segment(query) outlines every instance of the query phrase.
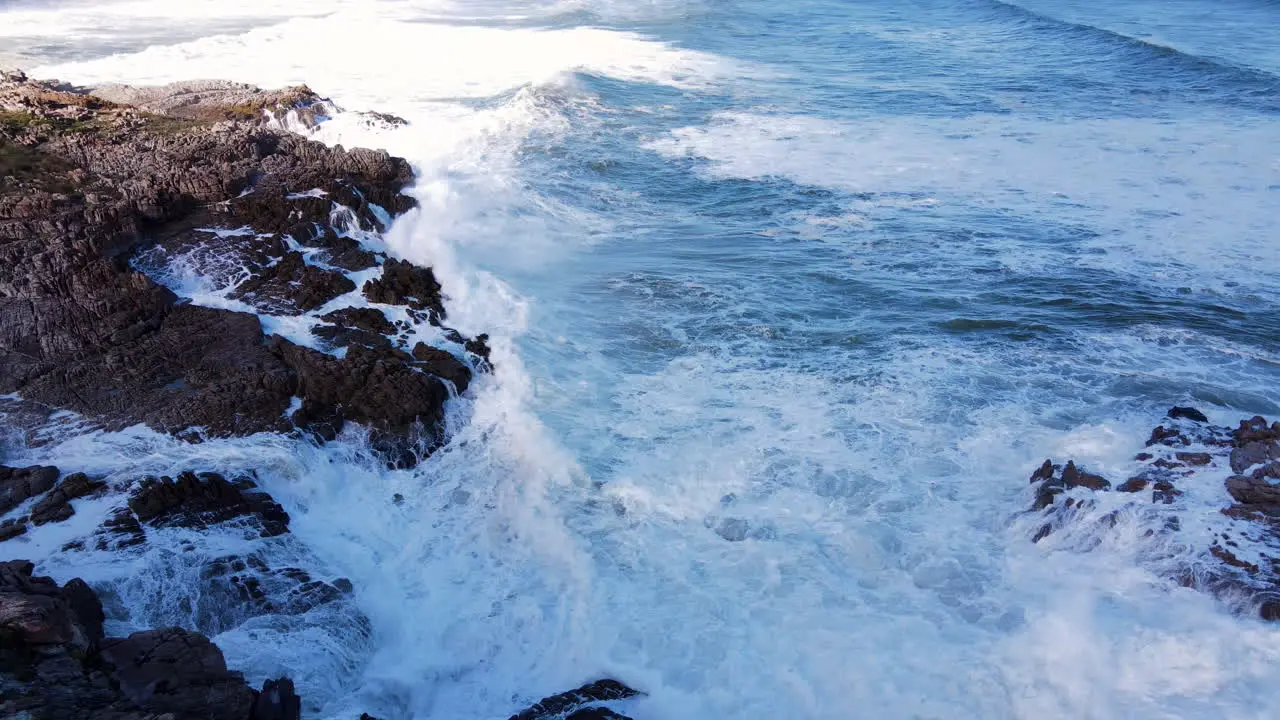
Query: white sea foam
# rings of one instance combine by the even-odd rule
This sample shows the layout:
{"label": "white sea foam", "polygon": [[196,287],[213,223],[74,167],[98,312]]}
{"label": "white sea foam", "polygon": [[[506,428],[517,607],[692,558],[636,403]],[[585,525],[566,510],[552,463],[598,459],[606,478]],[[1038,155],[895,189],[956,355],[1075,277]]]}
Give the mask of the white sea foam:
{"label": "white sea foam", "polygon": [[[1015,116],[977,116],[961,119],[834,121],[817,117],[732,111],[719,113],[706,125],[684,127],[650,141],[648,147],[670,158],[696,158],[711,176],[762,180],[781,178],[795,183],[877,195],[869,204],[896,203],[902,195],[924,196],[943,207],[965,205],[1021,214],[1046,223],[1077,223],[1097,234],[1073,262],[1201,288],[1208,278],[1216,291],[1244,282],[1249,292],[1273,293],[1273,285],[1249,283],[1254,267],[1280,265],[1280,246],[1273,242],[1272,210],[1280,164],[1280,146],[1272,121],[1262,118],[1201,117],[1185,123],[1140,119],[1041,121]],[[1007,260],[1020,268],[1037,261],[1034,252],[1021,243]],[[1063,261],[1053,253],[1038,259],[1046,265]],[[861,200],[850,202],[855,210],[868,204]]]}

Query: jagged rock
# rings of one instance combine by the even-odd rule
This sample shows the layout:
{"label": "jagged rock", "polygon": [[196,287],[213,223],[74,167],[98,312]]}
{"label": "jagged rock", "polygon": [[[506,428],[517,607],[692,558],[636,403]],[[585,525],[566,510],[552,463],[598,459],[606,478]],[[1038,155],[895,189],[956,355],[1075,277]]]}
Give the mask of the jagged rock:
{"label": "jagged rock", "polygon": [[1235,500],[1245,505],[1262,506],[1270,506],[1280,510],[1280,486],[1274,485],[1261,478],[1255,478],[1237,475],[1227,478],[1226,487],[1228,491]]}
{"label": "jagged rock", "polygon": [[71,580],[61,588],[50,578],[33,576],[33,564],[27,561],[0,562],[0,715],[7,717],[53,718],[88,718],[96,720],[160,720],[164,718],[200,718],[204,720],[298,720],[300,704],[289,680],[267,681],[259,694],[245,684],[242,674],[227,669],[222,652],[204,636],[174,627],[135,633],[126,638],[104,638],[102,606],[94,592],[80,580]]}
{"label": "jagged rock", "polygon": [[388,320],[383,312],[375,308],[344,308],[333,312],[328,313],[321,318],[326,321],[380,335],[391,335],[395,333],[395,326]]}
{"label": "jagged rock", "polygon": [[19,468],[0,466],[0,513],[6,513],[28,499],[34,497],[51,489],[59,476],[58,468],[50,466],[34,466]]}
{"label": "jagged rock", "polygon": [[471,371],[468,366],[446,351],[428,346],[424,343],[419,342],[413,349],[412,356],[421,363],[420,369],[449,381],[453,384],[459,394],[465,392],[471,380]]}
{"label": "jagged rock", "polygon": [[581,710],[584,705],[628,698],[641,693],[615,680],[603,679],[582,686],[577,689],[544,698],[533,706],[511,717],[510,720],[548,720]]}
{"label": "jagged rock", "polygon": [[341,273],[306,264],[301,253],[289,251],[280,261],[266,268],[258,275],[238,285],[232,295],[245,300],[262,309],[275,314],[291,315],[315,309],[340,296],[356,289],[355,283]]}
{"label": "jagged rock", "polygon": [[1255,442],[1272,442],[1280,439],[1280,421],[1269,426],[1265,418],[1261,416],[1255,416],[1250,419],[1241,421],[1238,428],[1232,433],[1237,447],[1243,446]]}
{"label": "jagged rock", "polygon": [[574,711],[567,716],[564,720],[632,720],[627,716],[622,715],[604,707],[591,707]]}
{"label": "jagged rock", "polygon": [[1068,461],[1062,472],[1062,481],[1067,488],[1086,487],[1093,490],[1104,490],[1110,487],[1109,481],[1098,475],[1079,470],[1072,461]]}
{"label": "jagged rock", "polygon": [[295,692],[293,682],[287,678],[281,678],[277,680],[269,680],[265,681],[262,689],[257,696],[251,709],[250,720],[299,720],[301,716],[301,701]]}
{"label": "jagged rock", "polygon": [[223,718],[227,720],[242,720],[249,716],[254,703],[254,692],[246,686],[242,674],[228,671],[221,651],[205,637],[179,628],[169,628],[135,633],[126,638],[105,640],[100,644],[99,657],[112,667],[112,676],[124,697],[138,707],[154,712],[177,714],[181,717]]}
{"label": "jagged rock", "polygon": [[146,541],[145,530],[130,510],[126,507],[114,510],[112,514],[103,524],[96,545],[98,550],[117,550],[142,544]]}
{"label": "jagged rock", "polygon": [[1230,456],[1230,465],[1233,472],[1240,473],[1257,464],[1280,459],[1280,445],[1272,441],[1247,441],[1232,449]]}
{"label": "jagged rock", "polygon": [[267,111],[279,114],[292,110],[304,109],[322,100],[305,86],[287,88],[277,91],[266,91],[251,85],[218,80],[195,80],[154,87],[138,87],[116,84],[101,85],[90,90],[92,95],[116,104],[133,106],[154,114],[196,120],[257,120]]}
{"label": "jagged rock", "polygon": [[382,311],[372,308],[346,308],[323,315],[322,319],[334,324],[320,326],[313,329],[313,334],[326,340],[333,346],[338,347],[356,343],[371,347],[391,348],[391,341],[387,336],[395,334],[395,328]]}
{"label": "jagged rock", "polygon": [[488,334],[479,334],[474,338],[467,340],[464,344],[466,350],[488,362],[490,358],[490,349],[487,343],[488,339]]}
{"label": "jagged rock", "polygon": [[331,583],[316,579],[302,569],[290,567],[272,568],[257,553],[243,556],[230,556],[214,559],[203,568],[201,574],[204,585],[201,600],[216,606],[209,609],[214,613],[220,608],[239,607],[247,617],[268,612],[285,615],[300,615],[320,605],[334,601],[353,591],[351,581],[341,578]]}
{"label": "jagged rock", "polygon": [[408,364],[409,355],[393,350],[352,345],[341,359],[309,349],[278,341],[271,347],[298,371],[298,393],[304,397],[303,409],[309,418],[335,415],[382,430],[399,432],[408,429],[416,420],[433,429],[441,423],[448,392],[436,377],[418,371]]}
{"label": "jagged rock", "polygon": [[[1248,529],[1234,526],[1220,530],[1204,550],[1217,563],[1203,563],[1174,573],[1181,583],[1216,595],[1237,612],[1256,612],[1265,620],[1280,620],[1280,507],[1280,423],[1267,424],[1266,419],[1258,416],[1242,421],[1236,430],[1211,425],[1194,409],[1174,408],[1166,421],[1154,429],[1149,444],[1171,447],[1138,454],[1134,459],[1147,465],[1115,489],[1132,494],[1150,487],[1152,504],[1172,504],[1183,493],[1175,483],[1201,482],[1206,477],[1215,477],[1214,469],[1228,459],[1235,474],[1225,480],[1225,489],[1235,503],[1220,512],[1231,518],[1249,522]],[[1033,510],[1044,510],[1049,522],[1041,523],[1031,535],[1036,543],[1066,523],[1079,521],[1071,500],[1051,509],[1055,498],[1070,484],[1106,490],[1098,475],[1091,478],[1068,463],[1059,478],[1053,462],[1047,461],[1031,475],[1031,482],[1037,486]],[[1149,529],[1146,534],[1180,532],[1181,522],[1152,508],[1149,519],[1163,518],[1163,530]],[[1239,552],[1244,542],[1262,547],[1245,561]],[[1201,445],[1208,449],[1202,452],[1175,451],[1184,445]],[[1114,512],[1106,514],[1113,526],[1119,516]]]}
{"label": "jagged rock", "polygon": [[1191,407],[1183,407],[1175,406],[1167,414],[1169,418],[1175,419],[1184,418],[1200,423],[1209,423],[1208,418],[1202,412],[1195,408]]}
{"label": "jagged rock", "polygon": [[388,258],[384,263],[381,277],[367,281],[363,288],[364,295],[372,302],[396,305],[406,305],[411,308],[427,312],[431,322],[436,325],[446,317],[441,292],[442,286],[437,282],[431,269],[417,267],[406,261]]}
{"label": "jagged rock", "polygon": [[1148,483],[1147,479],[1140,477],[1131,477],[1116,488],[1118,492],[1132,493],[1139,492],[1147,487]]}
{"label": "jagged rock", "polygon": [[259,534],[264,537],[276,536],[288,531],[289,515],[265,493],[255,490],[255,485],[250,478],[242,477],[230,482],[216,472],[183,472],[175,480],[168,477],[143,479],[129,500],[128,507],[140,522],[159,527],[173,526],[202,528],[240,518],[252,518],[259,527]]}
{"label": "jagged rock", "polygon": [[[300,374],[287,360],[295,355],[264,344],[261,325],[253,315],[188,305],[125,262],[135,251],[156,243],[189,248],[215,237],[228,254],[252,259],[238,292],[305,310],[355,286],[339,273],[301,262],[301,255],[282,251],[281,233],[294,230],[306,241],[331,244],[340,255],[356,249],[330,228],[305,237],[305,227],[328,226],[335,201],[349,206],[349,224],[379,227],[381,211],[394,215],[414,205],[401,191],[414,177],[408,164],[383,152],[329,147],[265,125],[262,111],[313,101],[309,91],[261,92],[246,86],[191,84],[153,91],[113,88],[113,98],[142,97],[149,107],[172,109],[173,115],[150,114],[66,88],[10,75],[0,79],[0,112],[29,121],[0,123],[0,154],[21,158],[24,170],[0,178],[0,393],[18,393],[30,401],[73,410],[113,430],[140,422],[175,434],[193,426],[215,436],[290,429],[282,415],[293,396],[305,397]],[[438,288],[430,271],[406,264],[392,266],[381,286],[442,317]],[[203,227],[251,228],[221,237],[196,230]],[[382,422],[376,405],[366,402],[358,415]],[[237,106],[215,103],[234,95]],[[330,197],[310,197],[314,188]],[[385,424],[405,424],[400,415]],[[414,382],[402,394],[414,396]]]}
{"label": "jagged rock", "polygon": [[103,483],[93,480],[83,473],[73,473],[62,480],[58,485],[43,496],[33,505],[29,520],[36,525],[65,520],[75,514],[71,504],[71,500],[87,496],[105,488]]}
{"label": "jagged rock", "polygon": [[28,647],[62,645],[83,653],[103,637],[103,611],[95,596],[84,582],[76,579],[61,588],[49,577],[33,576],[34,564],[23,559],[0,563],[0,629],[6,636],[5,649],[10,649],[15,644]]}
{"label": "jagged rock", "polygon": [[0,542],[24,535],[28,529],[27,521],[24,519],[11,518],[0,523]]}

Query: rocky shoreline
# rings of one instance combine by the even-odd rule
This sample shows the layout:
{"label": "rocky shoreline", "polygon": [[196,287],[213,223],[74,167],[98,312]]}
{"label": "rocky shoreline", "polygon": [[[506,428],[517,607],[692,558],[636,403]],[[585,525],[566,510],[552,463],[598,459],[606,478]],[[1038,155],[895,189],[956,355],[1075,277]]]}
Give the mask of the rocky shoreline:
{"label": "rocky shoreline", "polygon": [[[1030,540],[1038,543],[1057,533],[1082,529],[1094,534],[1115,527],[1127,512],[1157,528],[1145,531],[1189,559],[1170,569],[1172,582],[1213,594],[1230,610],[1272,621],[1280,620],[1280,484],[1280,421],[1270,423],[1261,416],[1241,420],[1235,429],[1211,424],[1204,413],[1193,407],[1173,407],[1162,422],[1152,430],[1145,447],[1133,457],[1138,469],[1121,481],[1113,481],[1067,461],[1064,466],[1048,459],[1029,478],[1035,496],[1030,511],[1041,518]],[[1213,534],[1207,543],[1184,532],[1184,516],[1204,509],[1184,507],[1180,498],[1191,489],[1210,498],[1209,502],[1219,506],[1220,522],[1212,522]],[[1096,512],[1101,494],[1119,494],[1131,500],[1103,513]]]}
{"label": "rocky shoreline", "polygon": [[[445,290],[431,271],[381,253],[376,237],[416,202],[403,192],[414,179],[409,164],[382,151],[326,146],[286,130],[281,118],[310,125],[336,108],[304,87],[273,91],[225,82],[193,82],[159,88],[79,88],[0,73],[0,411],[13,444],[37,445],[41,429],[72,412],[77,432],[120,429],[141,424],[188,442],[274,431],[318,444],[333,440],[349,422],[368,429],[371,448],[391,467],[411,467],[444,441],[444,405],[490,367],[486,336],[466,337],[448,327]],[[172,626],[107,638],[103,600],[81,579],[59,586],[24,557],[0,563],[0,713],[8,717],[283,719],[300,717],[303,705],[287,677],[252,689],[205,635]],[[115,507],[97,528],[63,548],[116,552],[147,545],[163,528],[230,529],[247,537],[288,541],[290,517],[248,474],[228,477],[196,467],[172,477],[101,478],[50,466],[0,467],[0,544],[21,537],[37,526],[69,521],[81,499],[108,498]],[[279,567],[254,552],[208,559],[200,569],[192,616],[298,614],[343,600],[354,589],[346,578],[318,579],[297,567]],[[606,679],[548,699],[515,717],[619,718],[600,704],[637,693]],[[179,274],[198,278],[228,302],[210,308],[183,296]],[[299,319],[308,327],[306,338],[268,333],[262,318]],[[397,124],[398,118],[370,113],[369,122]],[[440,346],[415,340],[426,329]]]}
{"label": "rocky shoreline", "polygon": [[[350,422],[367,429],[372,450],[390,467],[412,467],[445,441],[445,406],[490,368],[486,336],[467,337],[448,327],[448,296],[432,270],[390,257],[372,240],[415,203],[404,191],[414,179],[409,164],[382,151],[325,146],[286,130],[279,118],[312,124],[335,108],[306,88],[267,91],[233,83],[197,82],[158,88],[78,88],[0,73],[0,417],[17,444],[38,445],[40,428],[71,413],[79,431],[144,426],[194,444],[215,438],[278,432],[314,444],[333,441]],[[1214,425],[1196,408],[1174,407],[1135,456],[1136,471],[1109,479],[1074,462],[1046,460],[1031,476],[1032,543],[1080,532],[1094,538],[1132,514],[1151,528],[1145,532],[1190,559],[1170,570],[1170,581],[1210,593],[1232,611],[1280,621],[1280,425],[1255,416],[1234,429]],[[32,718],[285,720],[302,716],[303,702],[286,676],[252,688],[206,635],[175,626],[107,638],[110,599],[76,578],[60,585],[13,553],[0,566],[0,715]],[[0,465],[0,548],[13,548],[38,527],[72,520],[81,501],[108,499],[113,507],[104,519],[63,549],[121,552],[151,544],[168,528],[230,531],[259,541],[290,542],[290,514],[261,488],[254,472],[221,474],[195,461],[172,475],[100,478],[75,467]],[[322,578],[251,551],[203,558],[189,610],[192,617],[299,615],[349,601],[354,588],[347,578]],[[641,694],[616,680],[604,679],[543,699],[511,719],[626,720],[607,704]],[[1184,535],[1185,493],[1193,488],[1221,499],[1221,523],[1208,544]],[[192,276],[225,302],[211,308],[180,292]],[[306,333],[285,336],[264,327],[264,318],[287,319]],[[1103,495],[1127,500],[1098,512]],[[394,116],[370,115],[370,122],[396,124]],[[423,330],[440,342],[419,341]]]}

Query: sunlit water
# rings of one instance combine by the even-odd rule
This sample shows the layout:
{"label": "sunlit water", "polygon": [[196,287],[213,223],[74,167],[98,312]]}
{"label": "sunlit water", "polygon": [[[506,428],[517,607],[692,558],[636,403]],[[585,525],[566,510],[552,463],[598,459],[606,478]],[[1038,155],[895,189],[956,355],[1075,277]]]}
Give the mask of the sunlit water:
{"label": "sunlit water", "polygon": [[[1266,718],[1280,702],[1280,633],[1165,579],[1167,563],[1193,562],[1227,497],[1213,477],[1166,511],[1183,516],[1185,546],[1156,546],[1138,512],[1093,538],[1065,532],[1033,545],[1026,475],[1045,457],[1072,458],[1122,478],[1151,425],[1171,404],[1196,404],[1218,422],[1280,411],[1280,229],[1280,6],[1242,0],[1127,3],[873,2],[370,2],[257,0],[171,3],[141,0],[77,4],[17,2],[0,14],[0,52],[24,59],[33,75],[89,84],[218,77],[272,86],[304,82],[348,109],[399,113],[410,126],[380,131],[341,114],[316,131],[325,142],[384,147],[415,162],[420,204],[384,238],[391,252],[438,269],[459,329],[493,335],[497,370],[452,409],[453,442],[415,471],[387,472],[366,458],[355,435],[320,449],[274,436],[186,445],[144,431],[84,436],[27,455],[125,480],[142,472],[252,468],[293,517],[293,539],[265,541],[175,531],[138,556],[57,550],[101,521],[115,499],[79,504],[75,518],[4,545],[62,579],[80,574],[108,592],[116,631],[176,622],[209,632],[251,679],[293,674],[314,717],[501,718],[540,696],[611,674],[649,693],[627,709],[637,718]],[[351,577],[355,598],[300,617],[201,615],[182,602],[202,558],[254,550],[323,578]],[[267,326],[305,340],[298,327],[275,319]],[[188,282],[196,301],[219,302]],[[1104,497],[1100,514],[1128,499]]]}

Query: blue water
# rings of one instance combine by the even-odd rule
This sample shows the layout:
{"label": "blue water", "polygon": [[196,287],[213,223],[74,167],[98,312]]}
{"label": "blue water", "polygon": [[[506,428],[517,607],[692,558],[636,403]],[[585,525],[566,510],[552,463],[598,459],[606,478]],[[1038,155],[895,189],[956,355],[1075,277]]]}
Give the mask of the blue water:
{"label": "blue water", "polygon": [[[290,511],[313,568],[356,580],[356,608],[374,629],[358,640],[331,618],[269,618],[217,638],[250,677],[295,673],[317,716],[504,717],[529,700],[610,673],[650,693],[628,710],[637,718],[1264,718],[1280,699],[1279,633],[1168,580],[1169,568],[1196,562],[1227,495],[1211,478],[1167,511],[1182,516],[1184,545],[1144,538],[1150,519],[1108,496],[1096,513],[1122,508],[1118,526],[1032,545],[1026,476],[1044,457],[1073,458],[1122,478],[1150,428],[1172,404],[1195,404],[1219,422],[1280,411],[1280,229],[1280,5],[1242,0],[1157,2],[655,2],[639,3],[230,3],[177,10],[147,3],[29,11],[13,43],[51,64],[36,71],[81,82],[154,82],[213,75],[270,85],[304,81],[349,108],[400,112],[412,127],[384,137],[332,121],[322,140],[383,145],[416,163],[423,210],[401,220],[386,241],[394,252],[437,267],[463,330],[493,333],[498,371],[457,407],[454,442],[414,472],[386,472],[360,458],[358,438],[320,450],[263,438],[206,444],[200,458],[225,468],[254,467]],[[146,625],[174,618],[128,571],[160,562],[61,555],[47,559],[52,573],[89,575],[125,596],[122,622]],[[146,447],[149,460],[95,459],[105,471],[188,464],[191,450],[141,433],[76,440],[50,452],[88,463],[106,448]],[[184,31],[158,40],[171,13]],[[264,627],[279,651],[262,653]]]}

